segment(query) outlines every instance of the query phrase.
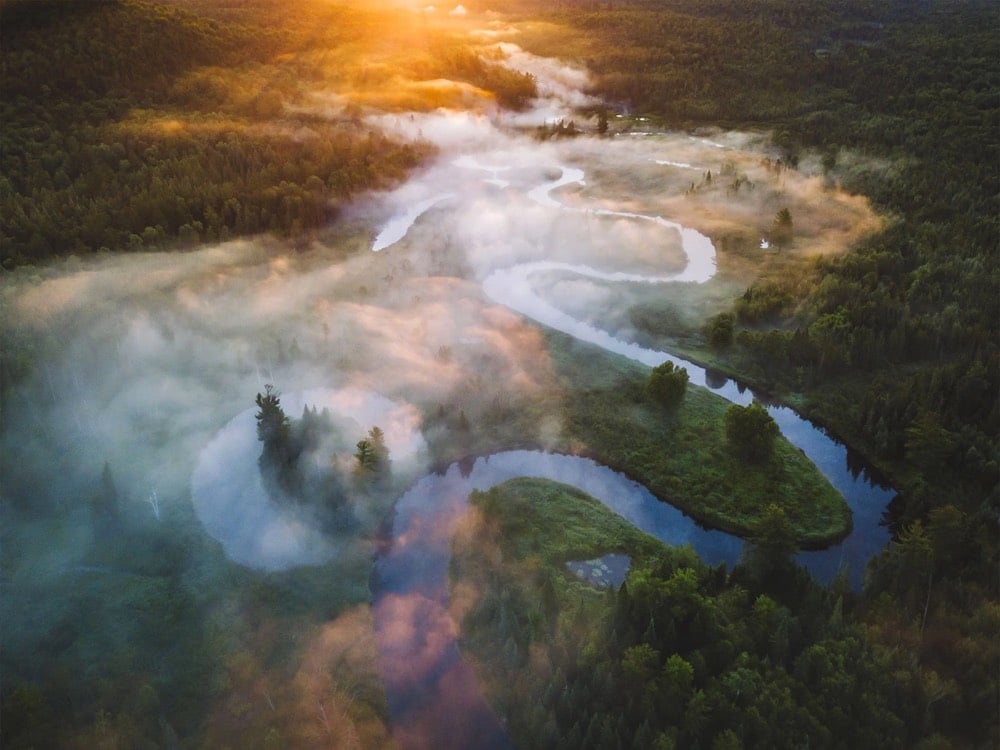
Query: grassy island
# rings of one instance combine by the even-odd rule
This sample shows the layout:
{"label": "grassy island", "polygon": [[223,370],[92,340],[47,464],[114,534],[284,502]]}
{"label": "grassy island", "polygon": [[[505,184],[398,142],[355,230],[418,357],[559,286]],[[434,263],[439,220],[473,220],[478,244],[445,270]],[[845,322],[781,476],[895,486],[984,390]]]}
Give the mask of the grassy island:
{"label": "grassy island", "polygon": [[754,527],[771,504],[780,505],[800,546],[819,547],[843,537],[851,529],[851,513],[842,497],[801,452],[779,436],[770,459],[760,463],[744,462],[728,447],[724,422],[729,403],[702,388],[690,387],[677,407],[667,408],[656,403],[645,391],[650,370],[642,366],[552,332],[548,338],[553,361],[566,395],[563,410],[571,448],[623,472],[648,487],[652,493],[678,507],[702,523],[742,536],[752,535]]}

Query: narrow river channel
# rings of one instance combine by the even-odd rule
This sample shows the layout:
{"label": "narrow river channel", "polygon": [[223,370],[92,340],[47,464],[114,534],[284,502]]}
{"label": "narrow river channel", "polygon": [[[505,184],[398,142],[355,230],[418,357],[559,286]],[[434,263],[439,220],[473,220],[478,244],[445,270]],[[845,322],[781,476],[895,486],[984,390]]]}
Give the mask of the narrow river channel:
{"label": "narrow river channel", "polygon": [[[463,662],[457,644],[457,627],[448,613],[448,576],[451,536],[473,489],[484,490],[517,476],[539,477],[569,484],[590,494],[646,532],[672,545],[690,544],[708,564],[737,562],[744,542],[723,532],[701,528],[677,509],[656,499],[647,489],[590,459],[539,452],[511,451],[477,459],[469,465],[452,465],[446,472],[423,478],[397,502],[387,541],[377,555],[372,580],[374,616],[379,643],[381,667],[397,739],[403,748],[472,747],[509,748],[509,739],[481,693],[471,669]],[[715,248],[705,235],[661,217],[630,212],[564,206],[552,193],[567,185],[584,184],[584,170],[559,165],[560,175],[541,184],[520,186],[528,200],[557,214],[577,213],[588,219],[606,218],[652,224],[678,235],[687,261],[681,270],[661,276],[596,269],[589,265],[562,261],[536,260],[493,269],[482,280],[484,293],[491,299],[539,323],[651,367],[668,360],[688,370],[691,384],[705,388],[731,402],[743,405],[753,402],[755,394],[735,381],[715,376],[689,361],[618,338],[591,323],[574,318],[535,290],[531,278],[555,272],[601,281],[667,285],[705,283],[716,274]],[[824,584],[846,568],[852,587],[859,588],[866,563],[889,540],[887,531],[879,522],[893,491],[872,482],[867,472],[852,471],[846,447],[788,407],[766,406],[787,440],[804,452],[848,502],[854,518],[852,532],[840,543],[824,550],[799,553],[797,560]],[[447,193],[391,218],[372,250],[389,251],[428,210],[455,194]],[[453,161],[453,166],[490,172],[493,181],[499,168],[480,166],[470,154]]]}
{"label": "narrow river channel", "polygon": [[[462,659],[457,644],[458,628],[448,613],[448,575],[451,536],[466,507],[471,490],[485,490],[514,477],[539,477],[569,484],[588,493],[644,531],[672,545],[690,544],[708,564],[736,563],[744,543],[734,536],[702,527],[625,476],[585,458],[530,451],[512,451],[479,458],[422,479],[398,501],[386,541],[376,558],[372,581],[373,605],[381,666],[397,741],[404,748],[476,747],[509,748],[507,735],[480,691],[475,676]],[[515,170],[500,181],[497,174],[509,171],[501,153],[490,154],[488,166],[467,152],[446,165],[456,183],[467,173],[480,171],[502,201],[523,200],[523,206],[550,212],[554,221],[577,215],[580,221],[630,223],[652,226],[684,251],[685,263],[661,275],[597,266],[614,263],[615,255],[578,262],[571,259],[517,258],[506,266],[494,261],[479,276],[486,297],[536,322],[651,367],[668,360],[688,370],[691,385],[703,387],[733,403],[748,405],[756,397],[748,388],[666,352],[644,348],[565,312],[536,289],[533,280],[555,273],[602,283],[657,284],[668,294],[670,285],[707,283],[716,274],[716,251],[709,237],[661,216],[560,202],[558,190],[587,184],[584,169],[559,163],[551,166],[542,180],[516,179],[526,172]],[[844,569],[853,587],[859,589],[867,562],[890,538],[879,521],[893,493],[848,464],[848,448],[786,406],[766,406],[787,440],[801,450],[846,499],[853,514],[853,530],[842,542],[827,549],[800,553],[797,559],[819,582],[828,583]],[[482,211],[481,196],[473,207],[463,199],[461,190],[439,189],[414,207],[396,212],[377,236],[372,250],[390,253],[418,222],[447,224],[447,213],[461,226],[463,212]]]}

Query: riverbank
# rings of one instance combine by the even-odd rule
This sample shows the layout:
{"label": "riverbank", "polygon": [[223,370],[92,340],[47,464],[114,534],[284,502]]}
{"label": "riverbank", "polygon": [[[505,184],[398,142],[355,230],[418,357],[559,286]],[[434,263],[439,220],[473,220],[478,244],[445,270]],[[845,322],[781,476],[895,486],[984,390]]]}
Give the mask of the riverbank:
{"label": "riverbank", "polygon": [[[566,562],[591,558],[610,552],[626,552],[637,563],[672,550],[623,520],[592,497],[570,486],[547,480],[522,478],[508,481],[485,492],[474,492],[470,498],[472,510],[460,525],[451,542],[450,588],[451,616],[459,626],[461,654],[479,678],[488,701],[507,724],[513,741],[520,747],[539,744],[538,735],[546,721],[557,722],[552,709],[546,705],[543,719],[535,719],[527,708],[529,704],[542,705],[545,685],[567,680],[550,653],[559,633],[573,641],[580,637],[579,623],[598,624],[607,611],[607,598],[602,591],[576,578],[566,567]],[[573,660],[578,652],[566,655]]]}
{"label": "riverbank", "polygon": [[801,452],[779,437],[772,460],[759,465],[746,464],[731,454],[725,442],[724,417],[729,403],[701,388],[689,387],[681,404],[672,411],[655,404],[644,391],[649,370],[616,355],[604,353],[554,332],[545,333],[557,376],[563,385],[565,426],[572,452],[583,454],[624,473],[648,487],[653,494],[683,510],[701,523],[744,537],[750,535],[769,504],[777,502],[785,511],[799,544],[805,548],[819,548],[842,539],[851,530],[851,513],[843,498]]}
{"label": "riverbank", "polygon": [[852,530],[852,512],[843,497],[810,459],[780,435],[772,459],[760,464],[748,464],[731,453],[726,441],[724,421],[730,402],[701,387],[689,386],[681,404],[673,410],[664,408],[648,397],[645,387],[650,372],[645,366],[552,330],[543,330],[542,338],[549,355],[550,382],[532,398],[521,396],[503,410],[493,408],[479,414],[425,413],[433,465],[441,472],[454,462],[471,465],[475,458],[506,450],[539,449],[587,457],[624,474],[648,488],[659,499],[681,510],[700,524],[745,538],[750,536],[771,503],[782,506],[800,549],[822,549],[843,540]]}
{"label": "riverbank", "polygon": [[917,478],[912,467],[902,462],[893,462],[879,456],[870,441],[850,424],[851,411],[862,397],[870,378],[862,373],[848,373],[840,377],[840,387],[823,391],[789,379],[777,380],[755,367],[749,358],[733,351],[738,344],[722,349],[713,348],[696,333],[686,338],[666,331],[658,337],[638,336],[643,345],[662,349],[704,368],[719,380],[728,379],[750,390],[766,403],[790,408],[826,432],[837,441],[849,446],[851,451],[857,455],[863,471],[874,483],[906,493]]}

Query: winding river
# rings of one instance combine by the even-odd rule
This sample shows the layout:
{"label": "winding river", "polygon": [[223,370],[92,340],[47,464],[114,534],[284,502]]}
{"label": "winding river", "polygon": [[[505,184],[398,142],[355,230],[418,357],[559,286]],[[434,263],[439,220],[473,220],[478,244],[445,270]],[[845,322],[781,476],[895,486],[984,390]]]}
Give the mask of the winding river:
{"label": "winding river", "polygon": [[[540,477],[564,483],[587,492],[646,532],[672,545],[690,544],[708,564],[737,562],[744,544],[741,539],[722,532],[698,527],[692,520],[625,476],[585,458],[538,452],[514,451],[483,457],[424,478],[398,500],[386,541],[376,556],[372,580],[374,617],[380,652],[380,663],[397,741],[404,748],[472,747],[505,748],[512,746],[502,725],[489,707],[470,668],[462,659],[457,646],[457,629],[448,612],[448,575],[451,537],[473,489],[484,490],[517,476]],[[595,280],[647,284],[705,283],[715,275],[715,248],[704,234],[657,216],[605,210],[567,207],[551,195],[562,186],[584,183],[584,171],[561,166],[560,175],[523,191],[533,203],[559,213],[570,212],[650,223],[678,235],[688,262],[678,273],[660,276],[600,270],[584,264],[545,260],[526,262],[494,269],[481,279],[486,296],[534,321],[652,367],[668,360],[688,370],[691,384],[704,387],[731,402],[743,405],[753,402],[754,394],[739,383],[713,375],[703,368],[668,353],[644,348],[567,314],[534,290],[531,281],[534,276],[557,272]],[[824,550],[799,553],[797,560],[821,582],[828,583],[845,568],[852,586],[859,589],[866,563],[889,539],[887,530],[878,522],[893,493],[849,465],[847,448],[788,407],[769,405],[768,410],[789,442],[801,449],[845,498],[853,513],[853,531],[840,543]],[[410,227],[439,200],[429,200],[390,220],[392,235],[402,241]],[[495,185],[497,167],[480,166],[472,156],[463,156],[453,165],[489,172]],[[389,249],[381,233],[373,250]]]}
{"label": "winding river", "polygon": [[[665,217],[634,212],[559,201],[561,189],[586,185],[584,169],[563,165],[552,151],[528,152],[520,148],[458,157],[439,169],[435,177],[395,197],[395,209],[376,235],[370,250],[390,254],[399,243],[415,243],[418,253],[427,242],[478,243],[468,265],[487,299],[539,324],[651,367],[669,360],[688,371],[691,385],[703,387],[733,403],[748,405],[756,396],[746,387],[666,352],[646,348],[601,328],[599,314],[592,323],[564,311],[540,282],[553,277],[583,279],[602,286],[631,284],[672,286],[708,283],[716,274],[716,250],[708,236]],[[397,501],[374,560],[370,587],[381,674],[399,748],[511,748],[505,728],[487,703],[473,671],[459,653],[457,628],[449,612],[448,580],[451,537],[467,508],[469,494],[517,477],[537,477],[564,483],[590,494],[642,530],[671,545],[689,544],[706,563],[732,565],[741,557],[742,539],[704,528],[627,477],[587,458],[530,451],[509,451],[466,461],[420,479]],[[197,517],[233,561],[269,571],[324,562],[338,554],[333,544],[314,529],[313,519],[269,499],[256,470],[257,443],[250,409],[234,417],[204,449],[190,482]],[[786,406],[767,405],[785,438],[803,451],[847,501],[853,513],[853,530],[842,542],[827,549],[800,553],[797,560],[824,584],[845,570],[852,586],[859,589],[866,564],[890,539],[880,520],[893,492],[875,483],[849,459],[848,448]],[[417,461],[425,446],[418,409],[369,391],[343,386],[286,395],[286,405],[293,413],[305,404],[327,408],[344,423],[345,433],[363,435],[364,424],[382,424],[395,462]],[[493,210],[531,229],[520,234],[520,245],[508,251],[503,222],[483,221],[479,236],[465,231],[478,213]],[[606,252],[606,231],[614,227],[615,237],[639,243],[621,253]],[[633,252],[646,263],[669,264],[670,273],[650,274],[631,264]],[[547,245],[568,227],[575,238],[559,248]],[[592,231],[598,238],[578,255],[578,242]],[[643,229],[634,236],[622,231],[623,226]],[[424,221],[424,231],[410,231]]]}

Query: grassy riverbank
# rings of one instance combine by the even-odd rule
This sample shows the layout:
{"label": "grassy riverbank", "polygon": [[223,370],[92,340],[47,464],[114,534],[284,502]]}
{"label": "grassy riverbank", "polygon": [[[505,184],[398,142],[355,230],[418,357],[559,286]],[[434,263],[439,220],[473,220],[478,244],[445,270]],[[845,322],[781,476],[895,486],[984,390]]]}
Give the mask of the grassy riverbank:
{"label": "grassy riverbank", "polygon": [[799,546],[806,548],[823,547],[844,537],[851,530],[851,513],[845,501],[801,451],[779,436],[772,458],[760,464],[747,463],[729,449],[725,432],[725,415],[730,403],[702,388],[691,386],[677,408],[662,407],[645,392],[649,368],[547,329],[542,335],[549,356],[545,386],[532,397],[498,395],[488,399],[490,387],[485,386],[481,403],[460,411],[452,407],[425,414],[434,461],[442,466],[463,457],[521,448],[535,448],[588,456],[643,483],[656,496],[678,508],[705,525],[745,537],[751,536],[770,505],[779,505]]}
{"label": "grassy riverbank", "polygon": [[[533,556],[542,565],[558,566],[568,561],[592,558],[613,552],[643,558],[663,553],[665,545],[641,531],[583,491],[553,481],[535,478],[518,478],[504,483],[486,492],[474,492],[469,503],[487,518],[499,518],[502,527],[497,539],[505,558],[520,560]],[[579,582],[584,589],[589,589],[589,585]]]}
{"label": "grassy riverbank", "polygon": [[705,524],[746,537],[771,503],[780,504],[801,546],[820,546],[843,537],[851,528],[851,513],[840,495],[801,452],[782,438],[776,442],[773,458],[759,465],[748,464],[732,454],[726,442],[724,418],[729,403],[702,388],[690,387],[680,405],[672,410],[658,405],[644,392],[649,369],[555,333],[547,336],[557,377],[564,387],[565,428],[573,451],[588,455],[635,478],[656,494]]}

